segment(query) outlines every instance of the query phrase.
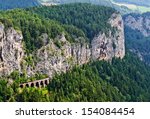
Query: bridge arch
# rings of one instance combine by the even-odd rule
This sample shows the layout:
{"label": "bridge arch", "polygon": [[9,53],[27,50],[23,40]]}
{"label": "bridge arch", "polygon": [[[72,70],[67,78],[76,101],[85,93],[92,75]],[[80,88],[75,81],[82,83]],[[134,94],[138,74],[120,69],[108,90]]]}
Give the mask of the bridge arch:
{"label": "bridge arch", "polygon": [[39,89],[40,85],[39,82],[36,82],[36,87],[38,87]]}
{"label": "bridge arch", "polygon": [[44,84],[45,82],[45,85],[48,85],[48,80],[45,80]]}
{"label": "bridge arch", "polygon": [[44,85],[44,82],[42,80],[40,83],[41,87],[45,86]]}
{"label": "bridge arch", "polygon": [[20,88],[24,88],[24,85],[22,84],[21,83]]}
{"label": "bridge arch", "polygon": [[31,83],[31,87],[34,87],[34,83]]}
{"label": "bridge arch", "polygon": [[28,83],[24,86],[29,87],[29,84]]}

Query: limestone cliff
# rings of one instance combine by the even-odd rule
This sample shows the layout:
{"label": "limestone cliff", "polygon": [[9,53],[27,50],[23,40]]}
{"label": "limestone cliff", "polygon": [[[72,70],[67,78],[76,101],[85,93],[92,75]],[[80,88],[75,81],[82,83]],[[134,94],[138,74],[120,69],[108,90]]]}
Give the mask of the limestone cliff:
{"label": "limestone cliff", "polygon": [[[34,64],[34,66],[28,65],[25,66],[25,69],[29,77],[33,75],[37,72],[49,75],[51,78],[55,73],[64,72],[65,72],[71,68],[75,65],[81,65],[89,62],[95,60],[110,60],[114,57],[123,58],[125,54],[124,37],[124,28],[123,21],[121,15],[115,13],[111,17],[108,22],[111,26],[112,27],[107,34],[105,33],[101,33],[101,32],[92,40],[91,44],[87,43],[70,43],[65,37],[64,33],[54,39],[51,39],[49,43],[47,43],[41,48],[36,51],[33,55],[34,58],[35,56],[36,61]],[[9,74],[15,70],[21,70],[21,62],[25,56],[22,44],[22,35],[16,31],[12,28],[11,28],[6,31],[5,32],[4,27],[2,24],[0,28],[1,50],[0,54],[1,62],[1,66],[0,75],[5,74]],[[49,38],[47,34],[43,34],[45,40]]]}
{"label": "limestone cliff", "polygon": [[19,71],[21,70],[20,65],[21,62],[23,58],[24,54],[24,52],[22,42],[22,38],[23,40],[22,34],[18,32],[12,28],[10,28],[6,30],[3,24],[0,24],[0,73],[1,77],[3,75],[8,75],[15,70],[19,70]]}
{"label": "limestone cliff", "polygon": [[78,43],[69,43],[66,39],[64,35],[60,36],[59,40],[57,37],[58,42],[62,43],[61,47],[57,47],[53,41],[48,44],[49,45],[44,46],[40,49],[37,52],[38,62],[34,69],[32,73],[37,71],[46,74],[48,74],[50,77],[57,72],[65,72],[70,69],[70,68],[76,64],[81,65],[89,62],[93,60],[110,60],[114,57],[123,58],[125,54],[124,37],[124,28],[123,21],[121,15],[117,14],[113,14],[111,18],[110,18],[108,22],[110,23],[113,29],[115,29],[115,32],[114,32],[110,30],[109,31],[108,35],[105,34],[100,32],[98,36],[95,37],[92,41],[90,45],[86,43],[82,44]]}
{"label": "limestone cliff", "polygon": [[[107,36],[105,33],[101,33],[96,37],[93,39],[92,44],[92,59],[97,60],[95,59],[100,59],[100,60],[104,59],[105,60],[109,60],[113,58],[114,57],[123,58],[125,54],[124,37],[124,26],[123,21],[121,15],[117,14],[113,14],[109,20],[108,22],[112,25],[110,26],[114,29],[112,31],[110,30]],[[113,31],[114,30],[116,31]]]}

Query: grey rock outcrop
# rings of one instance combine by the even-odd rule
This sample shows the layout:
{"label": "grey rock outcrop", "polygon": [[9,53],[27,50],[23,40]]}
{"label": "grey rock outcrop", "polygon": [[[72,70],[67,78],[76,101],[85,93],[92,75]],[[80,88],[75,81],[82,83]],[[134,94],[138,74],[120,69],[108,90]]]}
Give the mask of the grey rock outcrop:
{"label": "grey rock outcrop", "polygon": [[22,38],[23,40],[22,34],[18,32],[12,28],[9,28],[9,29],[5,31],[4,25],[2,24],[0,24],[0,73],[1,77],[3,75],[8,75],[15,70],[19,70],[20,71],[21,69],[20,64],[23,58],[24,54],[24,53],[22,42]]}
{"label": "grey rock outcrop", "polygon": [[102,60],[102,59],[106,60],[110,60],[114,57],[123,58],[125,54],[124,35],[124,26],[123,21],[121,15],[115,14],[113,14],[111,18],[110,18],[108,22],[112,25],[110,26],[115,29],[115,30],[114,34],[110,29],[107,36],[105,33],[101,33],[96,37],[93,39],[92,44],[92,59],[96,60],[97,59]]}
{"label": "grey rock outcrop", "polygon": [[90,49],[88,44],[84,44],[82,45],[77,43],[73,44],[69,43],[64,36],[63,34],[59,40],[59,43],[60,41],[62,45],[63,44],[61,47],[57,47],[55,43],[53,41],[48,44],[49,45],[44,46],[40,49],[37,52],[36,57],[38,57],[38,62],[35,68],[35,71],[33,72],[40,72],[44,74],[48,74],[50,77],[54,75],[56,73],[62,72],[66,72],[68,70],[73,66],[77,64],[77,65],[81,65],[86,63],[90,61],[91,55],[91,49]]}
{"label": "grey rock outcrop", "polygon": [[143,15],[134,16],[131,14],[132,15],[128,15],[124,18],[124,22],[126,26],[134,30],[137,30],[141,32],[145,37],[149,37],[150,35],[150,15],[146,15],[142,16]]}

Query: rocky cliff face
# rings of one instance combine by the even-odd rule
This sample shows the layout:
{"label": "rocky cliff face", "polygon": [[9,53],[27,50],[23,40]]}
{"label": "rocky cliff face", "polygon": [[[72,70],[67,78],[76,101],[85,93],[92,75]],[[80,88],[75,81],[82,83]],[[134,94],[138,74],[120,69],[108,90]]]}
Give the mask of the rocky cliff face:
{"label": "rocky cliff face", "polygon": [[48,74],[50,77],[57,72],[65,72],[70,69],[70,68],[76,64],[81,65],[89,62],[93,60],[110,60],[114,57],[123,58],[125,54],[124,37],[124,28],[123,21],[121,16],[117,14],[113,14],[109,21],[108,21],[111,25],[116,31],[114,33],[110,30],[108,34],[107,35],[104,33],[99,33],[99,35],[93,39],[91,45],[84,43],[85,44],[75,43],[72,44],[68,42],[64,36],[65,35],[59,36],[61,37],[56,39],[62,44],[61,47],[57,47],[54,43],[55,42],[51,42],[47,45],[38,50],[37,55],[39,61],[36,66],[34,72],[38,72],[36,71],[46,74]]}
{"label": "rocky cliff face", "polygon": [[39,72],[44,74],[48,74],[50,77],[54,75],[53,74],[61,72],[65,72],[70,69],[70,68],[76,64],[81,65],[86,63],[90,61],[91,57],[91,49],[90,49],[88,44],[82,44],[82,45],[78,43],[70,44],[72,43],[68,42],[64,36],[63,34],[59,39],[55,39],[55,41],[58,40],[57,42],[59,42],[62,44],[61,47],[58,47],[53,41],[48,44],[49,45],[44,46],[40,49],[38,50],[36,55],[38,59],[38,62],[34,69],[32,73],[35,72]]}
{"label": "rocky cliff face", "polygon": [[15,70],[19,70],[19,71],[21,70],[20,65],[21,62],[23,58],[24,54],[24,52],[22,42],[22,38],[23,40],[22,34],[18,32],[12,28],[9,28],[9,29],[5,31],[4,25],[2,24],[0,24],[0,73],[1,77],[3,75],[8,75]]}
{"label": "rocky cliff face", "polygon": [[[92,59],[96,60],[97,59],[102,60],[102,59],[106,60],[110,60],[114,57],[123,58],[125,54],[124,37],[124,26],[123,21],[121,15],[115,14],[113,14],[109,20],[108,22],[110,23],[112,28],[114,29],[112,30],[110,30],[107,35],[105,33],[101,33],[96,37],[93,39],[92,44]],[[115,30],[115,32],[112,31]]]}
{"label": "rocky cliff face", "polygon": [[[39,49],[38,49],[36,53],[34,53],[34,57],[36,57],[36,63],[34,63],[34,66],[26,66],[25,70],[26,69],[28,76],[34,75],[37,72],[44,74],[48,74],[51,78],[55,73],[64,72],[65,72],[70,69],[75,65],[81,65],[89,62],[95,60],[110,60],[114,57],[123,58],[125,54],[124,37],[124,30],[122,17],[118,14],[113,14],[111,18],[110,18],[108,22],[110,23],[113,28],[114,31],[110,30],[107,34],[101,32],[92,40],[91,44],[85,43],[71,43],[67,41],[64,34],[61,35],[56,38],[51,40],[48,44],[44,44],[46,45]],[[1,63],[5,64],[1,69],[1,73],[2,75],[5,70],[5,74],[9,74],[11,72],[15,70],[20,70],[20,64],[23,58],[24,54],[24,52],[22,46],[22,35],[18,33],[13,29],[12,28],[5,32],[4,33],[4,28],[2,24],[1,26],[0,32],[1,34],[1,47],[2,51],[0,53],[1,59]],[[47,34],[43,34],[44,38],[45,39],[49,38]],[[60,44],[62,45],[58,45],[58,43]]]}
{"label": "rocky cliff face", "polygon": [[142,14],[143,15],[138,14],[140,15],[131,14],[126,16],[125,16],[124,20],[124,24],[128,27],[134,30],[137,30],[141,32],[145,37],[149,37],[150,35],[150,15]]}
{"label": "rocky cliff face", "polygon": [[131,14],[124,16],[125,28],[125,33],[127,45],[127,48],[132,52],[139,57],[139,59],[146,63],[150,65],[150,49],[149,44],[150,46],[150,39],[149,41],[150,35],[150,13],[145,13],[143,14]]}

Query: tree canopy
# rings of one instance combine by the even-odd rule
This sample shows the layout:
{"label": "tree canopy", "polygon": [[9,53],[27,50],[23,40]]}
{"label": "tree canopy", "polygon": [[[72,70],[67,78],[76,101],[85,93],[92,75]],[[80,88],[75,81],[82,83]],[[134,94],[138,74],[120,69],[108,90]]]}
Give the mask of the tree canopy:
{"label": "tree canopy", "polygon": [[88,102],[88,101],[92,102],[94,101],[98,102],[100,101],[104,102],[111,101],[118,101],[116,102],[125,101],[150,101],[150,67],[146,65],[142,62],[136,57],[129,53],[128,53],[124,59],[112,59],[112,63],[104,61],[98,61],[83,65],[84,66],[77,66],[72,69],[66,73],[58,74],[55,76],[47,87],[39,89],[33,87],[31,88],[24,88],[22,89],[18,87],[17,80],[12,84],[9,83],[5,80],[0,80],[0,101],[25,101],[29,102],[48,101],[63,102],[67,101],[68,102],[75,101],[80,102],[84,101]]}
{"label": "tree canopy", "polygon": [[[37,49],[38,49],[44,45],[43,41],[41,41],[42,39],[42,34],[45,34],[45,32],[48,36],[47,42],[49,42],[50,39],[53,39],[59,35],[61,35],[64,33],[68,41],[73,42],[75,42],[74,37],[84,37],[85,39],[85,34],[80,30],[77,28],[73,26],[63,25],[62,24],[57,22],[57,21],[42,18],[37,15],[25,10],[17,9],[15,10],[5,11],[1,11],[0,14],[0,22],[2,22],[5,26],[6,29],[12,27],[21,32],[23,35],[26,51],[29,53],[31,53]],[[70,30],[67,29],[70,28]]]}
{"label": "tree canopy", "polygon": [[95,36],[99,34],[99,32],[103,32],[107,33],[111,28],[110,23],[109,25],[108,20],[114,12],[116,12],[117,11],[112,8],[101,6],[89,4],[83,4],[79,3],[77,4],[68,4],[57,6],[45,7],[47,6],[41,7],[37,7],[29,9],[29,11],[33,11],[32,12],[40,15],[41,16],[61,22],[62,24],[73,25],[82,30],[88,38],[92,40]]}

